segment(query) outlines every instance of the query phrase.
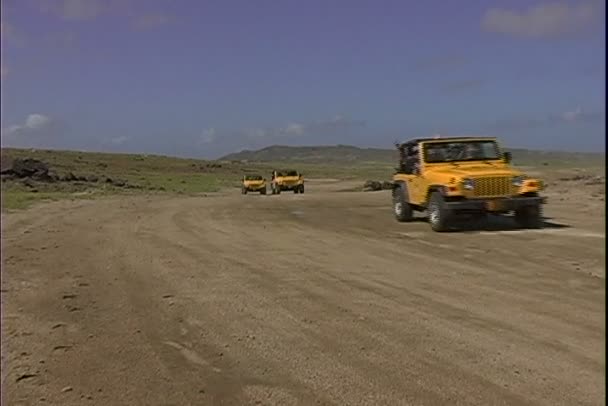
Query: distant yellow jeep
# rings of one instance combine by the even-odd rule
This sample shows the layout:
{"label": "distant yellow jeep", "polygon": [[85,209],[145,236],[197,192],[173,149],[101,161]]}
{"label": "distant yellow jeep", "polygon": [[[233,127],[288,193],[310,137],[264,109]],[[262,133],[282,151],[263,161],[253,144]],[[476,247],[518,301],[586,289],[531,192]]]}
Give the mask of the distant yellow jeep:
{"label": "distant yellow jeep", "polygon": [[542,206],[547,199],[538,195],[543,188],[542,181],[527,176],[510,166],[511,156],[509,152],[502,153],[496,139],[492,137],[450,137],[448,138],[426,138],[416,139],[396,145],[400,155],[399,167],[393,177],[393,208],[397,220],[403,222],[412,220],[414,211],[427,211],[430,225],[434,231],[445,231],[450,228],[452,220],[459,215],[471,215],[475,217],[484,217],[486,213],[505,214],[514,211],[515,219],[523,228],[540,228],[542,224]]}
{"label": "distant yellow jeep", "polygon": [[260,192],[260,194],[265,195],[267,190],[266,180],[262,176],[256,175],[244,175],[242,181],[242,194],[246,194],[250,191],[255,192]]}
{"label": "distant yellow jeep", "polygon": [[293,170],[289,170],[281,172],[275,170],[272,174],[272,178],[271,185],[272,194],[279,194],[285,190],[293,190],[294,193],[304,193],[304,179],[302,174],[297,171]]}

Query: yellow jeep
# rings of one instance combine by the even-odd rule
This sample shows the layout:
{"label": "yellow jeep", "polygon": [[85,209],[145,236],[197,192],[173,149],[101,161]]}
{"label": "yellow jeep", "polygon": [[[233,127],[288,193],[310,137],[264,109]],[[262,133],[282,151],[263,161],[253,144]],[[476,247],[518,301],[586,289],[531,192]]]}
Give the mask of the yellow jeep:
{"label": "yellow jeep", "polygon": [[272,178],[271,185],[272,194],[279,194],[285,190],[293,190],[294,193],[304,193],[304,179],[302,174],[297,171],[293,170],[289,170],[281,172],[275,170],[272,174]]}
{"label": "yellow jeep", "polygon": [[396,145],[400,156],[399,166],[393,177],[393,188],[392,193],[394,213],[399,222],[412,221],[415,211],[427,211],[430,225],[433,231],[445,231],[449,229],[453,219],[460,215],[472,215],[476,217],[485,217],[486,213],[503,214],[514,212],[515,219],[523,228],[540,228],[542,224],[542,206],[547,199],[538,195],[543,188],[542,181],[525,175],[511,166],[511,152],[502,152],[495,137],[449,137],[447,138],[420,138]]}
{"label": "yellow jeep", "polygon": [[244,175],[242,181],[242,194],[246,194],[250,191],[259,191],[261,195],[265,195],[267,191],[266,180],[262,176],[256,175]]}

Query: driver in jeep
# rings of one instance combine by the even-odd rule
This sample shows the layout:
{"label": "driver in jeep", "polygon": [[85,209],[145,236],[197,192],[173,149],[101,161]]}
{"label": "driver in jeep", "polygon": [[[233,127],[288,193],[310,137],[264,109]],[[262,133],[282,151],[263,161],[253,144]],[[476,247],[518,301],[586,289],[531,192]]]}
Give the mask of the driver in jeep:
{"label": "driver in jeep", "polygon": [[469,143],[465,145],[465,146],[461,154],[461,159],[466,160],[477,160],[485,158],[484,153],[481,147],[478,143]]}

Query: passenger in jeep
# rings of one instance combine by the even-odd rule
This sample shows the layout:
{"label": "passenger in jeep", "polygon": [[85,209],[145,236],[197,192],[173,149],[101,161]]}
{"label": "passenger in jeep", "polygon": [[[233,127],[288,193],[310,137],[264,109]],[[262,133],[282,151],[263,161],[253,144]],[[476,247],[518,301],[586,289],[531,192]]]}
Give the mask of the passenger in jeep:
{"label": "passenger in jeep", "polygon": [[417,145],[412,145],[407,148],[400,151],[400,165],[398,169],[402,171],[407,174],[419,174],[419,151]]}

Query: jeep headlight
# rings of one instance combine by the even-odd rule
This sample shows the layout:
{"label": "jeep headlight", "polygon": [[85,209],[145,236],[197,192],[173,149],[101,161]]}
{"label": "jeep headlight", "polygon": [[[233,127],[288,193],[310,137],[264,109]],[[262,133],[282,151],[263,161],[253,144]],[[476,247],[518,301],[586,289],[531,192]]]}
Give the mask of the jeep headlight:
{"label": "jeep headlight", "polygon": [[514,176],[512,180],[512,184],[517,187],[521,187],[523,184],[526,178],[525,176]]}
{"label": "jeep headlight", "polygon": [[462,185],[464,189],[468,190],[472,190],[474,187],[474,183],[473,179],[468,178],[464,178],[462,181]]}

